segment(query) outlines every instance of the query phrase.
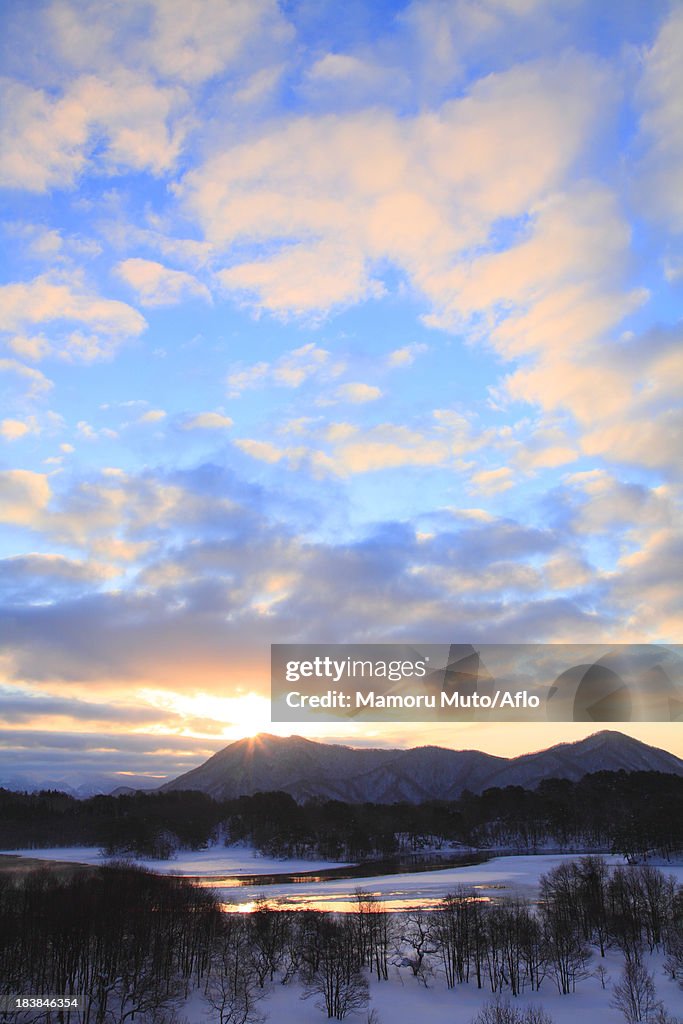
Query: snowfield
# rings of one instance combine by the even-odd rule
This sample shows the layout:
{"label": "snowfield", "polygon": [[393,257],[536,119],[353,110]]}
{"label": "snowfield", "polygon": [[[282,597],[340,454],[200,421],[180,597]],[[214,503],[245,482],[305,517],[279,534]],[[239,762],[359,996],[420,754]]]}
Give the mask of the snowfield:
{"label": "snowfield", "polygon": [[216,846],[200,851],[179,851],[177,856],[169,860],[161,860],[106,856],[94,847],[80,847],[25,849],[0,851],[0,856],[19,856],[38,860],[57,861],[90,865],[101,865],[115,861],[130,860],[140,866],[157,873],[181,876],[204,876],[248,875],[320,870],[341,867],[340,863],[321,860],[283,859],[263,856],[252,847],[233,847]]}
{"label": "snowfield", "polygon": [[[395,969],[386,983],[370,978],[370,1002],[367,1010],[347,1016],[348,1024],[366,1024],[371,1009],[377,1012],[377,1024],[469,1024],[486,1003],[493,1001],[490,990],[478,991],[475,984],[463,984],[449,991],[442,978],[435,978],[427,989],[404,970]],[[612,984],[619,979],[623,962],[620,955],[608,955],[602,962],[608,973],[605,990],[596,976],[579,982],[576,993],[560,996],[551,979],[545,979],[540,992],[525,993],[516,998],[503,996],[502,1003],[508,1002],[516,1009],[524,1010],[528,1006],[543,1007],[556,1024],[625,1024],[621,1012],[609,1006]],[[315,1007],[314,1000],[301,1000],[301,987],[275,985],[258,1006],[273,1024],[324,1024],[328,1016]],[[653,958],[646,961],[649,970],[654,971],[657,997],[672,1014],[681,1015],[683,1011],[683,992],[662,973],[661,959]],[[202,1016],[201,1002],[195,995],[184,1012],[191,1024],[206,1024],[206,1016]],[[590,965],[593,971],[600,959],[597,954]]]}

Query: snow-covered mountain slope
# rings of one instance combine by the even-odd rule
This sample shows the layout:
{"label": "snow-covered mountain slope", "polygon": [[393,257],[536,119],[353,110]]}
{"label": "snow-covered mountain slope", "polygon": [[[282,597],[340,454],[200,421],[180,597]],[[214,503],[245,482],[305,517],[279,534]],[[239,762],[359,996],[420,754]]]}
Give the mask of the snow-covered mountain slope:
{"label": "snow-covered mountain slope", "polygon": [[546,778],[580,779],[584,774],[601,770],[654,771],[683,775],[683,761],[674,755],[614,731],[601,731],[583,740],[508,759],[473,750],[454,750],[431,746],[408,749],[364,749],[321,743],[298,737],[282,738],[265,734],[231,744],[193,770],[162,786],[162,790],[196,789],[218,798],[229,798],[261,791],[285,790],[299,801],[316,796],[354,802],[369,801],[382,803],[456,798],[465,788],[476,793],[493,786],[517,785],[532,788]]}

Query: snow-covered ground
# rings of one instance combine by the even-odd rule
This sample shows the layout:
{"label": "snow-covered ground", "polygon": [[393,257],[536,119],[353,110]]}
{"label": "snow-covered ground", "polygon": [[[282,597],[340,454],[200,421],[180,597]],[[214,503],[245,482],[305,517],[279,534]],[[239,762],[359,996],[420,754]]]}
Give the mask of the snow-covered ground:
{"label": "snow-covered ground", "polygon": [[[457,986],[455,990],[447,990],[444,981],[436,981],[427,989],[403,972],[400,980],[393,978],[384,983],[370,982],[371,1001],[367,1011],[347,1017],[348,1024],[366,1024],[368,1009],[375,1008],[379,1024],[469,1024],[486,1003],[492,1001],[491,993],[479,991],[471,984]],[[528,1006],[542,1006],[553,1020],[553,1024],[577,1024],[577,1020],[590,1024],[625,1024],[621,1012],[610,1006],[612,980],[604,991],[599,981],[592,978],[579,984],[577,992],[566,996],[559,995],[551,980],[546,980],[539,993],[529,993],[508,1001],[516,1008],[523,1010]],[[277,986],[267,995],[260,1007],[270,1021],[280,1024],[321,1024],[327,1018],[314,1005],[314,1000],[301,1000],[297,988]],[[661,975],[656,979],[657,993],[671,1012],[680,1014],[683,1009],[683,994]],[[613,980],[619,980],[620,966],[610,971]],[[202,1018],[198,1014],[194,1019],[198,1024]]]}
{"label": "snow-covered ground", "polygon": [[[407,969],[391,968],[388,982],[378,982],[368,974],[371,1000],[367,1009],[347,1017],[348,1024],[366,1024],[370,1010],[375,1010],[379,1024],[469,1024],[486,1003],[495,1001],[489,989],[477,990],[476,983],[463,984],[450,991],[437,972],[426,989]],[[546,977],[539,992],[525,992],[517,998],[502,995],[502,1002],[509,1001],[514,1008],[524,1010],[527,1006],[543,1007],[555,1024],[625,1024],[622,1012],[610,1006],[613,985],[620,977],[624,961],[619,951],[610,951],[603,960],[596,951],[588,967],[591,973],[601,964],[606,970],[604,989],[598,976],[593,974],[577,982],[577,991],[568,995],[560,995],[552,979]],[[295,983],[285,986],[275,983],[257,1006],[271,1024],[322,1024],[328,1018],[315,1005],[315,999],[301,1000],[301,986]],[[671,1013],[680,1016],[683,1012],[683,991],[663,973],[661,956],[645,957],[645,965],[654,975],[657,997]],[[206,1004],[195,991],[181,1011],[190,1024],[206,1024]]]}
{"label": "snow-covered ground", "polygon": [[[222,876],[313,871],[340,867],[340,863],[320,860],[284,859],[263,856],[251,847],[233,847],[215,846],[208,849],[199,851],[179,851],[177,856],[169,860],[135,859],[134,863],[157,873],[184,876],[218,877]],[[0,855],[28,857],[39,860],[57,861],[90,865],[100,865],[123,858],[104,856],[96,847],[24,849],[0,851]]]}

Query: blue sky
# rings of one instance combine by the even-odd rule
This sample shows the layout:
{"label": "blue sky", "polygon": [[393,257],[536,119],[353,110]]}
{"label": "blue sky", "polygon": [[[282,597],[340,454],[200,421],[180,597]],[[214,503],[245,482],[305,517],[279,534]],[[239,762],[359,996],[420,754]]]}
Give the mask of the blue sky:
{"label": "blue sky", "polygon": [[[9,1],[3,5],[0,152],[4,254],[0,292],[0,534],[2,771],[173,773],[232,739],[268,726],[268,652],[271,641],[680,642],[683,148],[683,6],[584,0],[416,0],[409,3],[137,0],[133,3]],[[511,753],[582,734],[575,728],[479,726],[402,733],[399,727],[315,733],[352,742],[439,742]],[[633,726],[631,732],[683,754],[680,728]]]}

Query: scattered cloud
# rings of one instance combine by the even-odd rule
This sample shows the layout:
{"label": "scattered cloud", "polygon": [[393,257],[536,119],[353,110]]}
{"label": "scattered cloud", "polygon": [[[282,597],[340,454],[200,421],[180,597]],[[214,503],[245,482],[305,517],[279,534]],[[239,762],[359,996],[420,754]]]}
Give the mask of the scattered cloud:
{"label": "scattered cloud", "polygon": [[34,416],[26,420],[20,420],[8,418],[0,421],[0,434],[6,441],[15,441],[31,433],[39,433],[39,428]]}
{"label": "scattered cloud", "polygon": [[307,381],[314,378],[325,380],[337,377],[345,370],[344,362],[331,360],[329,351],[311,342],[282,355],[275,363],[260,362],[248,367],[237,367],[226,377],[230,395],[236,397],[246,390],[267,384],[291,388],[298,388]]}
{"label": "scattered cloud", "polygon": [[22,358],[28,359],[32,361],[39,361],[49,354],[51,350],[50,345],[46,338],[42,335],[26,336],[28,335],[16,335],[7,339],[7,343],[11,350]]}
{"label": "scattered cloud", "polygon": [[195,415],[186,420],[183,425],[183,429],[188,430],[193,430],[197,429],[206,430],[222,430],[231,428],[233,425],[233,420],[229,417],[217,412],[204,412]]}
{"label": "scattered cloud", "polygon": [[[524,215],[532,204],[558,187],[611,93],[600,67],[586,58],[573,56],[552,64],[539,62],[481,79],[463,99],[447,101],[438,112],[399,119],[386,111],[292,119],[255,139],[230,146],[187,175],[180,193],[187,209],[202,225],[207,239],[219,250],[244,241],[271,245],[261,258],[233,265],[218,273],[225,287],[255,294],[261,308],[280,313],[302,314],[381,294],[384,285],[372,275],[374,261],[389,259],[401,267],[420,290],[441,306],[450,290],[440,280],[457,257],[476,245],[486,244],[495,219]],[[531,149],[540,156],[530,169],[527,155]],[[507,153],[503,167],[497,157],[501,149]]]}
{"label": "scattered cloud", "polygon": [[72,187],[89,164],[98,134],[105,144],[99,146],[98,161],[111,170],[122,168],[161,174],[176,163],[187,130],[185,94],[181,89],[157,85],[144,76],[124,68],[115,68],[107,76],[83,75],[73,79],[60,94],[7,79],[0,86],[0,97],[5,114],[0,129],[0,185],[43,193],[54,187]]}
{"label": "scattered cloud", "polygon": [[340,400],[356,404],[364,403],[377,400],[382,394],[381,390],[377,387],[361,382],[353,382],[341,385],[336,390],[335,395]]}
{"label": "scattered cloud", "polygon": [[50,483],[45,475],[22,469],[0,470],[0,522],[32,527],[37,524],[48,503],[51,493]]}
{"label": "scattered cloud", "polygon": [[268,260],[250,261],[218,272],[217,277],[227,291],[243,295],[258,307],[283,316],[328,312],[332,307],[358,302],[370,297],[380,297],[384,292],[384,285],[368,276],[362,256],[350,248],[333,244],[322,243],[313,245],[297,245],[288,247]]}
{"label": "scattered cloud", "polygon": [[683,9],[678,5],[674,5],[661,26],[654,42],[643,54],[643,74],[639,94],[641,106],[641,130],[645,154],[642,161],[640,191],[643,206],[665,224],[670,231],[679,232],[683,229],[683,199],[681,195],[680,182],[683,171],[683,119],[681,115],[681,96],[683,92],[683,70],[681,66],[680,55],[683,44]]}
{"label": "scattered cloud", "polygon": [[269,364],[264,362],[260,362],[244,369],[237,370],[228,375],[227,380],[228,387],[231,389],[231,395],[238,397],[241,392],[256,386],[260,383],[265,382],[270,370]]}
{"label": "scattered cloud", "polygon": [[42,372],[27,366],[17,360],[11,359],[0,359],[0,373],[8,373],[18,376],[24,384],[28,398],[36,398],[43,395],[53,387],[53,382],[45,376]]}
{"label": "scattered cloud", "polygon": [[40,276],[29,282],[16,283],[0,286],[0,299],[2,306],[0,317],[0,330],[15,334],[37,324],[60,324],[64,321],[82,325],[92,333],[85,335],[74,329],[60,330],[60,349],[65,356],[87,362],[110,356],[125,340],[139,336],[146,327],[146,322],[140,313],[121,301],[103,298],[87,288],[81,274],[71,275],[67,278],[49,274]]}
{"label": "scattered cloud", "polygon": [[489,495],[495,494],[509,489],[513,486],[514,480],[514,475],[512,470],[508,467],[498,467],[498,468],[487,470],[480,470],[472,474],[471,481],[474,489],[484,494]]}
{"label": "scattered cloud", "polygon": [[138,299],[142,305],[152,307],[178,304],[184,299],[199,297],[211,302],[211,296],[208,288],[187,272],[170,269],[157,262],[140,258],[130,258],[117,265],[117,274],[137,292]]}
{"label": "scattered cloud", "polygon": [[392,368],[407,367],[413,364],[417,356],[427,351],[428,346],[423,343],[413,343],[394,350],[387,355],[387,365]]}
{"label": "scattered cloud", "polygon": [[[265,0],[140,0],[135,4],[51,0],[17,8],[8,22],[5,75],[0,82],[0,180],[17,212],[5,225],[8,271],[0,288],[1,512],[9,555],[0,559],[0,645],[12,755],[90,763],[110,721],[116,757],[162,758],[181,766],[207,746],[169,732],[203,730],[220,740],[229,724],[180,708],[197,679],[208,700],[236,685],[264,694],[263,640],[452,639],[453,622],[473,640],[677,639],[680,635],[681,480],[683,359],[678,309],[683,158],[680,5],[629,5],[617,15],[558,0],[410,0],[382,19],[351,7],[340,21],[304,5]],[[209,439],[222,457],[206,460]]]}

